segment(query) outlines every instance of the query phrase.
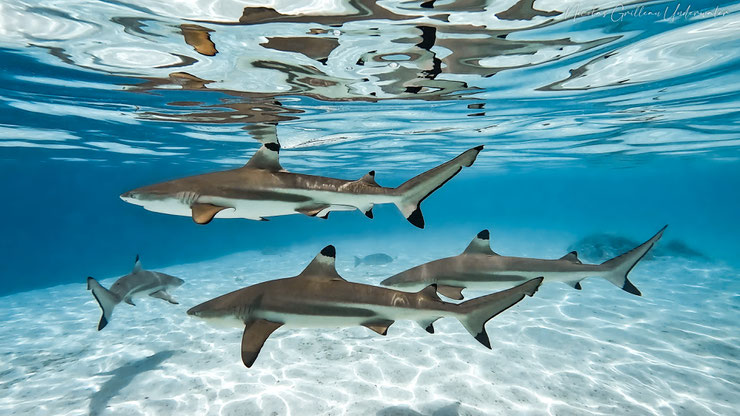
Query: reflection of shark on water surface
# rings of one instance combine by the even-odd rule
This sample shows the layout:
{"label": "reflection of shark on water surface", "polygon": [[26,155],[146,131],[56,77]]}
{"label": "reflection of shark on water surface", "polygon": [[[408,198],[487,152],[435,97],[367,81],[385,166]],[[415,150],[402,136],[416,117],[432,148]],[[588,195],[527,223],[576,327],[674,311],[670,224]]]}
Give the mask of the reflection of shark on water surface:
{"label": "reflection of shark on water surface", "polygon": [[462,289],[483,290],[498,290],[510,287],[538,276],[543,276],[546,282],[553,281],[561,281],[577,289],[581,289],[580,281],[588,277],[599,276],[628,292],[637,295],[642,294],[632,283],[627,276],[634,266],[639,262],[661,237],[666,227],[663,227],[659,232],[646,242],[623,254],[601,264],[582,264],[574,250],[559,259],[552,260],[502,256],[490,249],[488,229],[481,231],[472,241],[462,254],[429,262],[397,274],[383,281],[382,285],[410,290],[415,290],[430,284],[437,284],[438,292],[453,299],[462,299]]}
{"label": "reflection of shark on water surface", "polygon": [[487,321],[522,300],[525,295],[533,296],[543,278],[531,279],[513,288],[457,304],[444,302],[437,296],[435,286],[431,285],[416,293],[411,293],[346,281],[337,272],[335,266],[335,248],[327,245],[298,276],[264,282],[235,291],[205,302],[188,310],[188,314],[217,323],[245,326],[241,348],[243,362],[248,368],[254,363],[265,341],[274,331],[282,326],[293,327],[335,327],[364,326],[382,335],[386,335],[388,329],[397,319],[415,320],[430,333],[434,333],[433,322],[443,317],[455,317],[483,345],[491,349],[490,342],[484,326]]}
{"label": "reflection of shark on water surface", "polygon": [[182,279],[159,272],[143,270],[138,254],[133,269],[131,273],[118,279],[109,289],[104,288],[97,280],[91,277],[87,278],[88,290],[91,290],[102,311],[98,330],[102,330],[110,321],[114,307],[122,301],[135,306],[131,298],[149,296],[165,300],[173,304],[178,304],[166,290],[179,287],[184,283]]}
{"label": "reflection of shark on water surface", "polygon": [[278,154],[280,147],[277,143],[267,143],[260,148],[244,167],[236,169],[193,176],[135,189],[120,195],[124,201],[143,206],[146,210],[174,215],[191,216],[197,224],[207,224],[214,218],[244,218],[263,221],[266,217],[300,213],[308,216],[326,218],[331,211],[361,210],[369,219],[373,217],[372,209],[375,204],[394,203],[412,224],[420,228],[424,228],[424,220],[419,205],[423,200],[457,174],[461,169],[472,165],[483,146],[479,146],[468,150],[451,160],[411,179],[396,188],[383,187],[374,182],[375,171],[370,172],[358,180],[352,181],[287,172],[279,163]]}

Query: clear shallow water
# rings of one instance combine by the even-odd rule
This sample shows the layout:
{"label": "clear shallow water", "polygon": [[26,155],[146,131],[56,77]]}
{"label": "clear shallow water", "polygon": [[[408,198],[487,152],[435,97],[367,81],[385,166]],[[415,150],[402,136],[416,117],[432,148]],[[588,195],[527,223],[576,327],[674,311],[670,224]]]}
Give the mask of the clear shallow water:
{"label": "clear shallow water", "polygon": [[[450,320],[452,338],[428,337],[408,323],[396,336],[437,358],[425,366],[361,328],[331,333],[307,331],[276,333],[306,347],[291,358],[297,361],[330,340],[339,344],[336,354],[364,346],[366,365],[381,368],[386,354],[403,363],[390,383],[413,394],[362,390],[312,392],[328,361],[314,357],[301,374],[278,374],[285,356],[265,364],[260,373],[309,390],[298,401],[327,403],[324,412],[353,413],[347,402],[377,400],[359,411],[470,414],[522,411],[561,413],[631,411],[638,414],[725,414],[738,399],[736,381],[727,376],[737,369],[737,324],[726,320],[737,312],[737,248],[740,177],[738,159],[738,5],[732,2],[655,2],[623,6],[618,2],[547,2],[483,5],[473,1],[313,3],[308,5],[240,3],[60,2],[45,5],[9,0],[0,7],[0,191],[4,196],[0,267],[3,323],[3,351],[14,359],[1,380],[12,394],[2,405],[11,412],[31,412],[36,401],[80,413],[128,400],[118,413],[165,413],[136,396],[161,369],[210,372],[209,362],[223,371],[207,388],[234,392],[234,400],[208,395],[182,408],[198,414],[244,400],[266,412],[301,406],[279,394],[262,404],[260,380],[239,366],[236,335],[212,330],[186,319],[184,308],[242,285],[287,275],[300,269],[325,243],[366,255],[392,246],[400,257],[392,271],[457,252],[482,228],[491,228],[496,252],[557,258],[581,238],[600,232],[641,242],[665,223],[671,224],[661,245],[677,241],[702,255],[689,260],[684,252],[667,250],[657,262],[638,266],[639,286],[664,284],[636,300],[603,282],[592,282],[577,293],[566,287],[550,288],[494,320],[488,327],[521,325],[541,334],[482,351]],[[282,143],[281,164],[292,171],[355,179],[374,168],[379,184],[392,187],[474,145],[487,145],[476,162],[422,203],[427,229],[413,229],[392,206],[377,206],[373,221],[356,212],[334,213],[328,221],[292,216],[261,223],[243,220],[218,220],[201,228],[188,219],[155,214],[121,202],[119,193],[149,183],[242,165],[264,140]],[[95,333],[96,305],[80,283],[89,274],[103,279],[126,274],[136,252],[150,269],[168,268],[188,281],[180,309],[154,301],[116,312],[116,329]],[[556,377],[558,360],[537,350],[559,338],[567,351],[577,351],[581,338],[590,341],[584,390],[609,390],[610,396],[548,396],[541,389],[571,383]],[[465,380],[448,389],[449,376],[431,376],[425,395],[409,385],[403,365],[434,373],[509,372],[528,369],[524,388],[513,377],[492,379],[479,390]],[[57,335],[88,347],[58,352],[46,336],[26,335],[33,314],[48,313]],[[34,356],[21,355],[25,344],[29,352],[52,351],[68,358],[56,374],[33,366]],[[179,353],[216,335],[224,340],[222,350],[176,364]],[[675,372],[675,383],[629,373],[653,365]],[[85,393],[66,391],[55,376],[68,377],[70,371],[87,382]],[[355,355],[333,368],[347,385]],[[247,251],[241,266],[214,258]],[[245,275],[238,285],[219,284],[219,275]],[[375,284],[391,272],[384,266],[365,277]],[[64,299],[65,325],[48,299]],[[597,352],[608,339],[624,340],[616,350]],[[654,341],[673,335],[676,344],[660,349]],[[173,384],[164,401],[191,388]],[[645,327],[618,324],[622,318],[648,321]],[[464,345],[470,348],[468,362],[451,352]],[[617,371],[624,349],[630,354],[623,373]],[[688,394],[691,385],[715,386]],[[91,367],[79,368],[73,360],[89,360]],[[143,377],[129,366],[151,368]],[[654,395],[630,396],[642,387]],[[75,394],[64,406],[54,399]],[[454,391],[437,402],[433,394]],[[616,324],[619,333],[601,333]],[[705,330],[685,329],[685,321]],[[257,252],[281,253],[276,259]]]}

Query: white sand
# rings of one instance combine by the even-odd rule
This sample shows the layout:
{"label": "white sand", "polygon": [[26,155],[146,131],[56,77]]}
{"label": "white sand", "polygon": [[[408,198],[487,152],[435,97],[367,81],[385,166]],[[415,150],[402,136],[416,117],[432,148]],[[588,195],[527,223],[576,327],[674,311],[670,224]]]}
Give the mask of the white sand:
{"label": "white sand", "polygon": [[[487,324],[493,351],[481,347],[455,319],[440,319],[432,336],[410,321],[396,322],[384,338],[362,327],[332,330],[278,330],[272,335],[251,370],[242,365],[239,354],[241,330],[214,328],[184,313],[190,307],[223,293],[257,282],[297,274],[322,245],[295,247],[278,256],[247,252],[212,261],[161,269],[186,280],[186,284],[172,293],[182,304],[172,305],[158,299],[141,299],[136,306],[119,305],[110,324],[101,332],[96,331],[100,310],[83,283],[0,297],[0,415],[32,414],[59,415],[319,415],[504,415],[529,414],[585,415],[600,414],[730,415],[740,407],[740,286],[736,269],[670,257],[642,263],[629,276],[645,296],[639,299],[599,279],[587,279],[581,292],[557,283],[543,286],[534,298],[528,298]],[[374,283],[409,266],[462,251],[467,242],[444,242],[445,247],[433,246],[429,240],[426,247],[413,246],[420,255],[412,257],[407,245],[382,243],[385,250],[364,250],[362,242],[337,242],[339,271],[349,280]],[[381,251],[400,257],[393,263],[378,267],[353,267],[353,254],[368,254]],[[551,246],[545,251],[524,253],[507,250],[507,254],[556,255]]]}

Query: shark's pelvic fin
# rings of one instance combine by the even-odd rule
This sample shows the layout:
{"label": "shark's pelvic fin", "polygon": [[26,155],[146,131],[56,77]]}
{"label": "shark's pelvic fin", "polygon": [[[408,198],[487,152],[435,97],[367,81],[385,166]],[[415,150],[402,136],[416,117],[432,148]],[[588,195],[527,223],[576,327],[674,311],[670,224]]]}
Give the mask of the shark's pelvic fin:
{"label": "shark's pelvic fin", "polygon": [[102,330],[107,325],[111,318],[114,307],[122,300],[115,294],[106,289],[101,285],[93,277],[87,277],[87,289],[92,291],[94,297],[100,306],[102,313],[98,326],[98,330]]}
{"label": "shark's pelvic fin", "polygon": [[372,330],[380,335],[386,336],[388,329],[395,321],[389,320],[380,320],[378,321],[374,321],[362,324],[362,326]]}
{"label": "shark's pelvic fin", "polygon": [[433,326],[433,324],[438,318],[434,318],[430,320],[417,321],[419,325],[429,333],[434,335],[435,330]]}
{"label": "shark's pelvic fin", "polygon": [[304,207],[296,209],[296,211],[300,213],[311,217],[315,217],[324,210],[330,207],[329,205],[318,205],[316,206],[312,206]]}
{"label": "shark's pelvic fin", "polygon": [[443,285],[438,285],[437,290],[439,293],[446,297],[457,300],[462,300],[464,297],[461,292],[465,288],[461,287]]}
{"label": "shark's pelvic fin", "polygon": [[482,145],[468,150],[451,160],[411,179],[396,188],[396,192],[402,197],[395,204],[410,223],[420,228],[424,228],[424,220],[420,208],[420,203],[432,193],[443,185],[458,173],[464,167],[471,166],[479,153],[483,149]]}
{"label": "shark's pelvic fin", "polygon": [[132,275],[133,274],[140,272],[142,270],[142,266],[139,255],[137,253],[132,271]]}
{"label": "shark's pelvic fin", "polygon": [[246,322],[241,345],[241,355],[243,363],[248,368],[252,366],[265,342],[270,335],[283,324],[269,321],[262,319],[258,319]]}
{"label": "shark's pelvic fin", "polygon": [[158,298],[166,301],[172,304],[179,304],[172,296],[165,291],[164,290],[160,290],[150,294],[149,296],[156,298]]}
{"label": "shark's pelvic fin", "polygon": [[132,306],[136,306],[134,302],[132,301],[131,297],[128,297],[123,299],[124,302]]}
{"label": "shark's pelvic fin", "polygon": [[336,248],[332,245],[328,245],[322,249],[319,253],[300,274],[299,277],[314,278],[333,280],[345,280],[337,273],[335,266]]}
{"label": "shark's pelvic fin", "polygon": [[478,340],[484,346],[491,349],[490,341],[487,333],[485,329],[485,323],[494,317],[522,300],[526,296],[532,296],[537,290],[543,281],[543,277],[539,277],[521,284],[517,286],[506,290],[481,297],[469,300],[458,305],[460,312],[463,316],[459,319],[468,332]]}
{"label": "shark's pelvic fin", "polygon": [[265,143],[252,157],[245,165],[244,168],[255,169],[261,169],[275,172],[284,170],[279,162],[279,156],[280,144],[272,142],[270,143]]}
{"label": "shark's pelvic fin", "polygon": [[573,263],[582,264],[582,263],[578,257],[578,255],[576,251],[572,251],[560,258],[560,260],[565,260]]}
{"label": "shark's pelvic fin", "polygon": [[476,254],[497,255],[490,247],[490,235],[489,230],[485,229],[478,233],[468,246],[464,251],[463,254]]}
{"label": "shark's pelvic fin", "polygon": [[196,203],[191,204],[192,216],[193,220],[198,224],[202,225],[207,224],[212,221],[216,214],[221,211],[228,208],[226,207],[211,204],[201,203]]}
{"label": "shark's pelvic fin", "polygon": [[667,226],[666,225],[647,241],[639,246],[619,256],[605,262],[600,265],[609,271],[603,277],[617,286],[630,293],[641,296],[641,292],[636,288],[628,278],[628,275],[634,267],[648,252],[657,242],[662,236]]}

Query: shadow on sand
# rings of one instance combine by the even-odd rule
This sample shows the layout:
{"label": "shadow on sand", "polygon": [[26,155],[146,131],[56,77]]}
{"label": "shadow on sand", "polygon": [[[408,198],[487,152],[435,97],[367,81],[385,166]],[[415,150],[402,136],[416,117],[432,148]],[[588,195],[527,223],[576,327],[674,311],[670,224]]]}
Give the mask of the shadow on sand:
{"label": "shadow on sand", "polygon": [[456,402],[433,411],[430,413],[421,413],[413,410],[405,406],[394,406],[383,409],[377,412],[376,416],[459,416],[461,403]]}
{"label": "shadow on sand", "polygon": [[109,401],[114,397],[134,379],[139,374],[156,369],[160,364],[174,355],[176,351],[170,350],[160,352],[148,357],[143,358],[129,363],[115,370],[99,374],[102,375],[111,375],[112,377],[105,382],[98,391],[93,394],[89,406],[89,414],[92,416],[100,415],[105,409]]}

